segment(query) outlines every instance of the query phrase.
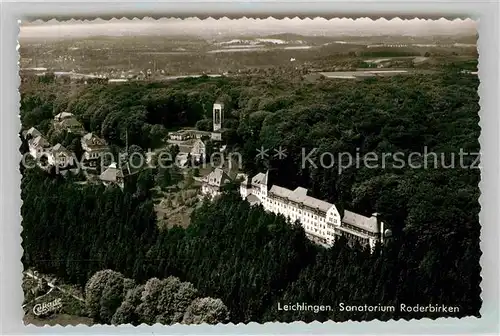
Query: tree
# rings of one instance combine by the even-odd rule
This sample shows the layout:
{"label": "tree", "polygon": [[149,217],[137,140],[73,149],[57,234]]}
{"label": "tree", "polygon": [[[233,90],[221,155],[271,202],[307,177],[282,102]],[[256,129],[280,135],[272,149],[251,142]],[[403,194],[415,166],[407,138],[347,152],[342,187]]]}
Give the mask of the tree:
{"label": "tree", "polygon": [[151,127],[150,133],[151,137],[151,145],[155,148],[162,145],[164,140],[167,135],[167,131],[166,130],[162,125],[156,124]]}
{"label": "tree", "polygon": [[21,144],[19,150],[23,155],[29,152],[29,146],[28,141],[30,140],[31,136],[29,135],[25,139],[23,136],[21,131],[19,134],[19,136],[21,140]]}
{"label": "tree", "polygon": [[181,282],[177,277],[169,277],[163,281],[163,289],[158,299],[158,305],[160,313],[157,317],[155,321],[166,324],[180,323],[187,308],[190,304],[197,296],[198,292],[191,283],[185,282]]}
{"label": "tree", "polygon": [[100,309],[99,316],[98,320],[108,324],[111,323],[111,320],[116,311],[121,304],[124,296],[123,294],[124,290],[124,279],[117,278],[115,279],[111,279],[106,283],[106,287],[103,289],[102,294],[100,301]]}
{"label": "tree", "polygon": [[71,142],[67,148],[70,152],[74,153],[74,154],[78,161],[79,159],[80,161],[83,156],[84,152],[81,145],[81,141],[77,138],[73,138]]}
{"label": "tree", "polygon": [[140,316],[136,311],[137,307],[141,302],[142,294],[144,290],[144,285],[139,285],[128,290],[123,301],[120,306],[116,311],[112,318],[111,323],[115,325],[128,324],[137,325],[141,323]]}
{"label": "tree", "polygon": [[180,151],[179,146],[175,144],[176,145],[172,145],[169,147],[169,151],[172,159],[175,160]]}
{"label": "tree", "polygon": [[156,318],[159,314],[158,304],[158,300],[163,287],[162,281],[157,278],[152,278],[147,281],[144,287],[141,298],[141,303],[137,307],[136,311],[142,323],[150,324],[154,324],[156,322]]}
{"label": "tree", "polygon": [[85,301],[89,316],[99,322],[106,323],[110,323],[112,317],[116,310],[120,305],[123,298],[124,277],[121,273],[110,270],[104,270],[95,273],[88,281],[85,287]]}
{"label": "tree", "polygon": [[116,311],[111,320],[111,323],[114,325],[131,324],[135,326],[139,324],[137,316],[135,312],[136,308],[133,304],[127,300],[122,302],[120,306]]}
{"label": "tree", "polygon": [[224,323],[228,321],[229,315],[227,307],[224,305],[220,299],[215,299],[208,297],[204,298],[200,298],[196,299],[190,304],[185,313],[182,322],[184,324],[199,324],[206,323],[211,324]]}
{"label": "tree", "polygon": [[193,173],[192,171],[188,171],[185,178],[185,188],[187,188],[188,189],[192,187],[194,183]]}
{"label": "tree", "polygon": [[152,171],[151,169],[146,169],[142,171],[141,171],[138,176],[137,185],[139,190],[148,191],[152,188],[154,187],[154,180],[153,176]]}
{"label": "tree", "polygon": [[140,323],[153,324],[153,323],[172,324],[182,321],[187,309],[196,297],[198,293],[191,283],[182,282],[177,278],[171,276],[165,279],[151,278],[145,284],[128,290],[124,300],[112,318],[113,324],[128,323],[132,323],[136,325]]}
{"label": "tree", "polygon": [[202,119],[198,121],[197,121],[195,126],[196,128],[197,129],[201,131],[212,131],[212,120],[210,119]]}
{"label": "tree", "polygon": [[172,170],[169,168],[159,168],[157,173],[155,177],[155,183],[161,187],[161,188],[165,188],[171,186],[173,181],[172,178],[170,170]]}

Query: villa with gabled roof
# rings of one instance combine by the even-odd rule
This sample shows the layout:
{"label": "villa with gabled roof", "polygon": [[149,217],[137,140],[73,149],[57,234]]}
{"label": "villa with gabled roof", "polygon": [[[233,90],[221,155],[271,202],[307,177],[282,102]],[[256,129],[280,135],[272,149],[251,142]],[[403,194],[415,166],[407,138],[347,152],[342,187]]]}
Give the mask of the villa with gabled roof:
{"label": "villa with gabled roof", "polygon": [[30,154],[33,158],[38,159],[43,155],[48,153],[51,147],[50,143],[41,135],[38,135],[28,141],[29,150]]}
{"label": "villa with gabled roof", "polygon": [[73,153],[60,144],[58,143],[50,149],[48,157],[48,163],[51,165],[61,167],[69,167],[73,165],[74,164],[74,160]]}
{"label": "villa with gabled roof", "polygon": [[117,164],[114,162],[109,165],[105,171],[100,174],[99,178],[105,186],[109,186],[110,185],[115,184],[121,187],[122,189],[124,186],[124,177],[125,175],[123,171],[120,167],[117,167]]}
{"label": "villa with gabled roof", "polygon": [[72,133],[83,135],[85,132],[83,125],[70,113],[65,114],[61,113],[54,118],[53,124],[54,128],[58,131],[66,131]]}
{"label": "villa with gabled roof", "polygon": [[23,131],[23,137],[26,139],[30,138],[31,139],[41,135],[43,134],[34,127],[31,127],[30,129]]}
{"label": "villa with gabled roof", "polygon": [[212,199],[217,196],[221,194],[221,189],[223,185],[231,180],[226,172],[220,168],[216,168],[209,174],[203,178],[202,183],[202,194],[210,196]]}
{"label": "villa with gabled roof", "polygon": [[203,162],[206,158],[206,145],[204,141],[200,139],[197,139],[193,144],[191,148],[190,153],[191,157],[197,162]]}
{"label": "villa with gabled roof", "polygon": [[88,133],[81,138],[81,145],[84,152],[84,160],[96,160],[100,158],[102,154],[109,150],[109,148],[105,141],[97,136],[93,133]]}

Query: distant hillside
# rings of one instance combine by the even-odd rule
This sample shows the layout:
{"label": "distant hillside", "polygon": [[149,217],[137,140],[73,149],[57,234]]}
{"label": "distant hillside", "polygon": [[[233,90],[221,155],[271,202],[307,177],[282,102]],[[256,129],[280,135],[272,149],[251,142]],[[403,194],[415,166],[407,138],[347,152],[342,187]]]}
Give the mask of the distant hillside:
{"label": "distant hillside", "polygon": [[222,45],[257,44],[273,45],[286,44],[317,45],[344,44],[358,45],[381,44],[451,44],[457,43],[462,44],[475,45],[477,42],[477,34],[434,35],[426,36],[388,35],[379,35],[367,36],[353,35],[335,36],[313,35],[305,35],[290,33],[279,33],[279,34],[234,35],[218,37],[212,40],[214,43]]}
{"label": "distant hillside", "polygon": [[326,36],[331,37],[389,35],[409,36],[464,35],[474,35],[477,31],[476,22],[470,19],[464,20],[459,19],[451,21],[445,19],[433,20],[418,19],[402,20],[397,18],[390,20],[381,19],[377,20],[362,18],[356,20],[339,18],[328,20],[319,18],[313,19],[261,19],[243,18],[235,20],[224,18],[216,20],[212,18],[201,20],[197,18],[180,19],[176,18],[166,18],[155,20],[150,18],[142,20],[114,19],[107,21],[102,20],[78,22],[73,21],[60,23],[54,20],[46,22],[35,21],[31,23],[22,23],[20,31],[21,38],[60,39],[71,37],[85,37],[98,35],[111,36],[141,35],[145,36],[150,35],[175,36],[182,35],[193,35],[209,38],[236,36],[241,37],[251,35],[255,36],[288,35],[282,38],[289,41],[289,35]]}

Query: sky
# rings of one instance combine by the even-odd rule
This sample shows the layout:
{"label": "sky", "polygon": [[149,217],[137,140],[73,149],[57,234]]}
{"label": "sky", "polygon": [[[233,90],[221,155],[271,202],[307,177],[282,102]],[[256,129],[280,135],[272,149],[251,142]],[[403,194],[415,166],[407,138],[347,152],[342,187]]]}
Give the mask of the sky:
{"label": "sky", "polygon": [[269,18],[265,19],[253,19],[249,18],[235,19],[222,18],[218,19],[209,18],[202,20],[195,18],[180,19],[176,18],[164,18],[157,20],[151,18],[137,19],[121,19],[84,21],[74,20],[59,22],[52,20],[45,22],[39,20],[27,23],[22,23],[20,29],[20,39],[43,38],[74,38],[94,36],[149,35],[192,35],[201,37],[246,35],[266,35],[280,33],[292,33],[304,35],[326,35],[330,36],[343,35],[405,35],[416,36],[466,34],[474,35],[477,30],[476,21],[469,19],[458,19],[451,21],[443,18],[438,20],[422,19],[402,20],[398,18],[390,20],[383,19],[374,20],[367,18],[352,19],[338,18],[329,20],[321,18],[309,19],[290,18],[280,19]]}

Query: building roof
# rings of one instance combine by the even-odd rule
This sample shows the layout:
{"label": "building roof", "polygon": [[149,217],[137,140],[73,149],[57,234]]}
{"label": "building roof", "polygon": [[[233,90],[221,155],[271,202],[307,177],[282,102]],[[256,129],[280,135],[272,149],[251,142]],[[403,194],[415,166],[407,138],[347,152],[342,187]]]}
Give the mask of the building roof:
{"label": "building roof", "polygon": [[54,116],[54,119],[62,119],[69,118],[75,116],[71,113],[67,112],[62,112]]}
{"label": "building roof", "polygon": [[186,130],[176,130],[178,131],[174,131],[168,132],[168,136],[179,135],[185,135],[187,133]]}
{"label": "building roof", "polygon": [[104,140],[98,137],[93,133],[88,133],[82,137],[81,142],[89,147],[103,147],[107,146]]}
{"label": "building roof", "polygon": [[289,189],[275,185],[273,185],[269,192],[279,197],[284,198],[296,203],[302,204],[313,209],[317,209],[325,212],[329,210],[333,205],[333,204],[317,199],[307,195],[307,189],[300,187],[298,187],[293,191]]}
{"label": "building roof", "polygon": [[175,158],[175,164],[179,167],[184,167],[187,165],[188,161],[188,157],[189,153],[184,152],[180,151]]}
{"label": "building roof", "polygon": [[108,182],[116,182],[118,178],[123,178],[124,176],[123,171],[120,169],[116,167],[116,163],[113,162],[105,171],[101,173],[102,174],[98,177],[103,181]]}
{"label": "building roof", "polygon": [[39,135],[34,138],[29,142],[30,146],[37,147],[41,147],[45,148],[50,147],[50,144],[43,136]]}
{"label": "building roof", "polygon": [[179,150],[179,154],[182,154],[186,156],[190,153],[192,149],[192,145],[180,144],[178,146]]}
{"label": "building roof", "polygon": [[270,193],[282,198],[288,198],[292,192],[291,190],[286,188],[275,185],[273,185],[269,191]]}
{"label": "building roof", "polygon": [[71,118],[67,118],[60,121],[60,125],[64,126],[65,127],[82,127],[82,124],[76,119],[72,117]]}
{"label": "building roof", "polygon": [[85,131],[82,125],[78,120],[73,117],[69,117],[71,118],[62,119],[61,121],[56,121],[54,125],[57,129],[62,130],[66,130],[69,132],[74,132],[79,134],[83,134]]}
{"label": "building roof", "polygon": [[33,138],[42,135],[42,133],[38,131],[35,127],[32,127],[28,130],[23,132],[24,137],[28,136],[26,135],[31,135]]}
{"label": "building roof", "polygon": [[211,132],[194,129],[181,129],[179,130],[168,132],[168,135],[187,135],[196,134],[203,135],[207,135],[207,136],[211,134]]}
{"label": "building roof", "polygon": [[200,139],[196,139],[196,141],[192,144],[193,148],[191,149],[196,150],[198,150],[200,148],[205,148],[206,146],[206,144]]}
{"label": "building roof", "polygon": [[62,154],[71,155],[71,152],[68,150],[63,146],[59,143],[57,144],[51,148],[52,153],[55,154]]}
{"label": "building roof", "polygon": [[189,152],[191,156],[196,157],[194,158],[199,159],[201,156],[204,160],[204,158],[206,154],[206,145],[200,139],[200,142],[195,143]]}
{"label": "building roof", "polygon": [[206,135],[208,136],[212,133],[208,131],[196,130],[187,130],[188,133],[202,135]]}
{"label": "building roof", "polygon": [[268,172],[264,173],[259,173],[252,178],[252,183],[253,185],[257,185],[262,184],[267,185],[268,177]]}
{"label": "building roof", "polygon": [[223,185],[226,181],[230,180],[230,179],[226,172],[219,168],[216,168],[209,174],[203,179],[203,183],[209,183],[207,184],[219,187]]}
{"label": "building roof", "polygon": [[305,196],[305,198],[303,202],[303,204],[311,208],[317,209],[326,212],[334,205],[325,201],[314,198],[309,196]]}
{"label": "building roof", "polygon": [[342,222],[347,224],[352,225],[370,232],[377,233],[379,232],[379,228],[377,223],[377,219],[375,216],[369,217],[364,216],[347,210],[345,210],[343,215]]}
{"label": "building roof", "polygon": [[288,196],[291,201],[296,201],[294,202],[302,203],[307,195],[307,189],[306,189],[302,187],[298,187],[292,192],[291,192],[289,196]]}
{"label": "building roof", "polygon": [[184,153],[188,154],[189,153],[194,154],[201,149],[206,148],[206,144],[200,139],[189,139],[182,143],[177,145],[180,153]]}

